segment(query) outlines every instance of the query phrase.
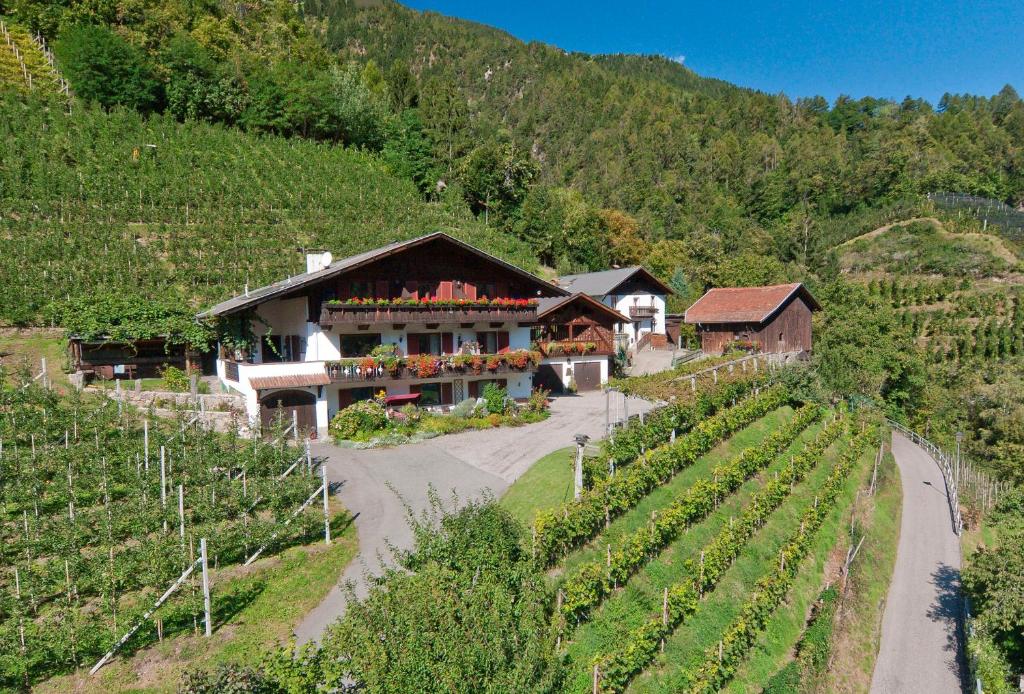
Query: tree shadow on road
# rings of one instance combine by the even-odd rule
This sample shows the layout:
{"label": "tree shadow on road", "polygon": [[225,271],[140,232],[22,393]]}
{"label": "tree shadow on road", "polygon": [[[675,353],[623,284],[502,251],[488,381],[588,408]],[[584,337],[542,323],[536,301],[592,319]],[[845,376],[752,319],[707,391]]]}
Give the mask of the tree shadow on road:
{"label": "tree shadow on road", "polygon": [[947,639],[944,650],[953,653],[955,657],[949,667],[960,683],[962,691],[969,691],[968,673],[963,646],[963,599],[960,586],[960,569],[942,563],[932,574],[931,581],[936,588],[936,601],[929,607],[928,616],[931,620],[944,623]]}

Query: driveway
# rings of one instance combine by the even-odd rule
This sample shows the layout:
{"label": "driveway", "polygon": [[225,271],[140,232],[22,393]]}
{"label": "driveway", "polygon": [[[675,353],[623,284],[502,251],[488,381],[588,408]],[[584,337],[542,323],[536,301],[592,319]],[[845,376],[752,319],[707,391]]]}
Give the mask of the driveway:
{"label": "driveway", "polygon": [[943,478],[936,463],[926,451],[898,433],[893,432],[892,451],[901,475],[903,506],[897,557],[884,611],[880,648],[871,685],[871,694],[932,694],[960,692],[963,678],[958,629],[961,604],[959,594],[960,550],[959,539],[953,531]]}
{"label": "driveway", "polygon": [[[574,434],[583,433],[597,439],[605,432],[606,394],[595,392],[552,399],[551,416],[543,422],[522,427],[466,432],[393,448],[361,450],[342,448],[323,442],[313,443],[313,455],[326,461],[328,476],[334,487],[334,493],[354,516],[360,550],[324,601],[305,617],[294,632],[299,645],[319,639],[327,626],[344,614],[349,594],[345,586],[349,583],[359,599],[367,594],[371,577],[380,574],[384,566],[393,564],[390,548],[409,549],[413,540],[407,521],[407,507],[416,513],[430,508],[428,488],[434,487],[444,500],[450,501],[453,491],[461,502],[479,498],[486,493],[499,496],[539,458],[573,443]],[[622,396],[613,392],[610,410],[612,419],[623,416]],[[651,403],[631,398],[627,404],[629,414],[650,409]]]}

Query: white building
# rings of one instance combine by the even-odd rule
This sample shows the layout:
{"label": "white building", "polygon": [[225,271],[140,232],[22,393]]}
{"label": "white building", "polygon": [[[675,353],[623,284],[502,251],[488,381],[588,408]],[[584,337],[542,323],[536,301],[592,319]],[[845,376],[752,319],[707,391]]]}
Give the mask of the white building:
{"label": "white building", "polygon": [[244,395],[250,422],[268,425],[281,416],[288,422],[294,416],[305,431],[323,433],[337,410],[381,391],[398,403],[410,398],[422,405],[446,406],[479,395],[485,382],[495,381],[506,387],[513,398],[529,397],[541,356],[529,350],[540,298],[565,296],[569,292],[443,233],[436,233],[335,261],[326,253],[307,257],[307,272],[229,299],[198,315],[221,322],[223,338],[218,347],[217,374],[223,386]]}
{"label": "white building", "polygon": [[667,296],[673,293],[670,288],[640,265],[602,271],[564,276],[558,280],[559,285],[571,292],[587,294],[627,317],[627,321],[616,323],[616,339],[629,349],[636,350],[648,347],[663,348],[667,342],[665,321]]}

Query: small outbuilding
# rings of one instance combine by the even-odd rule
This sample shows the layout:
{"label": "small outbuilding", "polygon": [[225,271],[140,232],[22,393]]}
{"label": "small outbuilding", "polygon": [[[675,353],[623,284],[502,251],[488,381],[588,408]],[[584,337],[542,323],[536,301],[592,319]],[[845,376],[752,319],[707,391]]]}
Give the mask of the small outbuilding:
{"label": "small outbuilding", "polygon": [[809,352],[812,348],[812,313],[821,309],[820,305],[801,282],[773,286],[710,289],[685,312],[684,323],[695,325],[704,353],[720,354],[732,347],[752,349],[767,353]]}

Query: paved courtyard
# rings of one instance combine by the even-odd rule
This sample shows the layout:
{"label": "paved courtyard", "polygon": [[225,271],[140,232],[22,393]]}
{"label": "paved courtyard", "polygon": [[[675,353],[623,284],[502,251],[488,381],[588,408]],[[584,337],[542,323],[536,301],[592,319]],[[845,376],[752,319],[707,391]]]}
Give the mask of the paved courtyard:
{"label": "paved courtyard", "polygon": [[[343,614],[349,597],[345,585],[350,583],[357,597],[365,597],[371,577],[393,562],[388,545],[407,550],[413,541],[407,522],[407,508],[417,512],[429,508],[429,487],[435,488],[446,501],[454,494],[463,502],[490,493],[497,497],[543,455],[573,444],[575,434],[582,433],[598,439],[605,432],[606,396],[601,391],[578,395],[553,398],[550,417],[542,422],[522,427],[466,432],[393,448],[361,450],[348,449],[321,442],[313,443],[313,455],[326,460],[329,480],[336,486],[334,492],[354,517],[361,550],[324,601],[305,618],[295,631],[299,644],[319,639],[325,628]],[[651,408],[650,402],[631,398],[627,404],[629,414]],[[623,416],[622,396],[612,393],[611,418]]]}

